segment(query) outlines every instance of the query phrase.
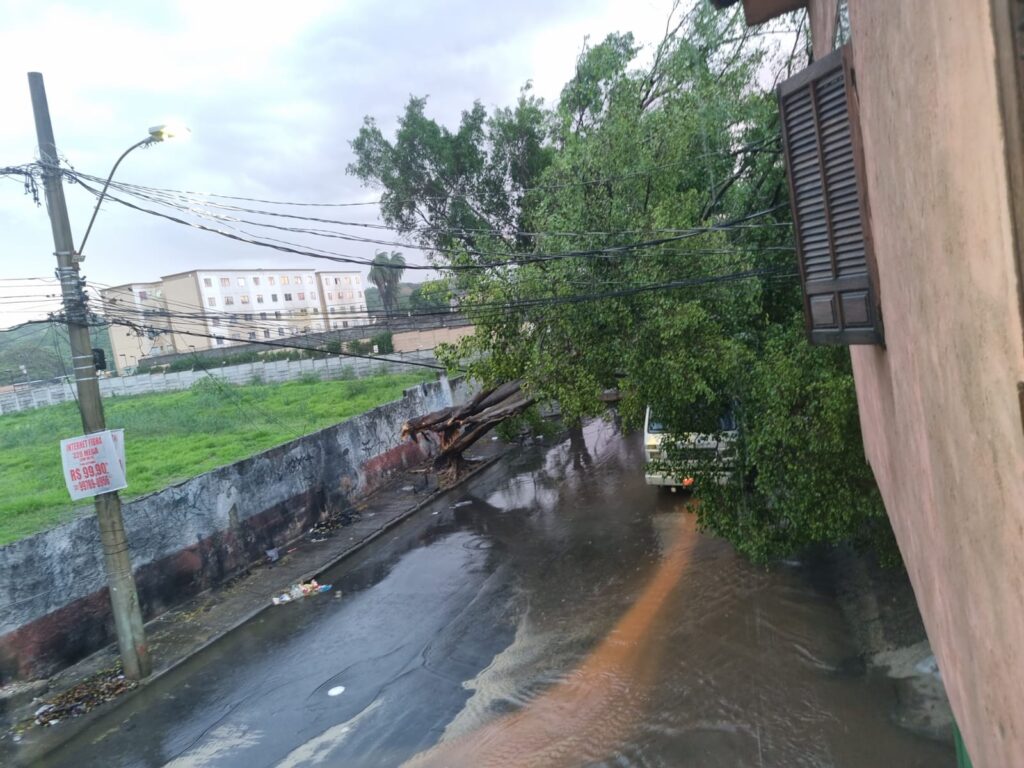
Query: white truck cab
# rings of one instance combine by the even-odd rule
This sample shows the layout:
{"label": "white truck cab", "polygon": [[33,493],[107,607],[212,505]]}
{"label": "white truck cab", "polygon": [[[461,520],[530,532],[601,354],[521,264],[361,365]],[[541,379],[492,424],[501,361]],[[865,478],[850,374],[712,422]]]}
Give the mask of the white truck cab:
{"label": "white truck cab", "polygon": [[[682,474],[678,476],[667,474],[662,470],[651,466],[655,462],[667,459],[662,447],[662,442],[666,434],[664,426],[648,407],[645,414],[644,445],[646,463],[645,480],[648,485],[665,486],[674,491],[678,488],[691,489],[695,483],[697,470],[713,467],[711,475],[720,485],[726,483],[734,474],[734,448],[738,433],[735,419],[731,412],[719,418],[719,432],[711,435],[697,432],[685,433],[679,436],[679,448],[683,458]],[[687,468],[692,468],[693,474],[686,473]]]}

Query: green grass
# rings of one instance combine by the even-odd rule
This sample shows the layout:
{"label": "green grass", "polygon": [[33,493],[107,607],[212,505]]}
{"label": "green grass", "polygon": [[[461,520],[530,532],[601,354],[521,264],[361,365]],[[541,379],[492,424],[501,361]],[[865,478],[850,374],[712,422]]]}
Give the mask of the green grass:
{"label": "green grass", "polygon": [[[128,487],[121,494],[127,500],[243,458],[400,398],[403,390],[425,379],[422,374],[416,373],[342,381],[303,380],[275,385],[234,386],[203,379],[189,391],[106,399],[104,405],[108,427],[125,429]],[[76,404],[68,403],[0,417],[0,475],[3,479],[4,494],[0,501],[0,546],[72,518],[75,512],[62,478],[59,441],[83,433]]]}

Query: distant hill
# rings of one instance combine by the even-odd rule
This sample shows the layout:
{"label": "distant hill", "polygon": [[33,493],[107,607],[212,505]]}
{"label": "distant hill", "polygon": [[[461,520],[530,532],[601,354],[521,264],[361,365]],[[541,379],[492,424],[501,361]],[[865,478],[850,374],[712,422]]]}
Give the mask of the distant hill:
{"label": "distant hill", "polygon": [[[71,372],[71,356],[66,327],[49,323],[32,323],[5,330],[0,330],[0,387],[28,380],[43,380],[57,378]],[[93,347],[104,348],[109,368],[113,369],[113,358],[107,328],[93,328],[92,333]],[[21,366],[25,366],[26,372],[22,373]]]}

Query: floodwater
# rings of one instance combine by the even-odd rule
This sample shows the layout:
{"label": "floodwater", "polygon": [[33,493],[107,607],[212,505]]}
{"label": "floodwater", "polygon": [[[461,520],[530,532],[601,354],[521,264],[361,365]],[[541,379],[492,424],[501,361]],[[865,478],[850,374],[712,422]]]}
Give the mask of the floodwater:
{"label": "floodwater", "polygon": [[954,766],[951,748],[911,734],[890,722],[896,694],[889,680],[863,673],[837,605],[797,563],[765,570],[747,564],[723,542],[697,533],[684,499],[643,485],[641,442],[597,421],[578,439],[520,449],[324,576],[336,591],[266,612],[111,713],[44,764],[77,766],[624,766]]}

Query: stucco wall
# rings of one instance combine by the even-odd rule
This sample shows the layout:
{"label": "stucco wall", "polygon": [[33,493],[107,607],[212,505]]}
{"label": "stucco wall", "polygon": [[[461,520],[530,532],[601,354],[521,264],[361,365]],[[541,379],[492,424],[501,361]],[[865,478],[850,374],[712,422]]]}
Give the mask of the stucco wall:
{"label": "stucco wall", "polygon": [[[1024,762],[1024,466],[1024,434],[1016,384],[1024,379],[1024,355],[1003,132],[999,108],[989,0],[850,0],[851,30],[887,348],[851,348],[865,448],[899,541],[954,710],[975,766],[1011,766]],[[831,26],[824,17],[835,3],[816,0],[810,4],[818,58],[831,46]]]}
{"label": "stucco wall", "polygon": [[[377,487],[392,471],[424,458],[419,445],[398,440],[401,426],[408,418],[464,400],[468,387],[458,380],[452,389],[445,379],[408,389],[403,398],[349,420],[125,504],[124,519],[144,615],[149,619],[175,604],[233,576],[264,555],[266,549],[292,541],[325,513],[346,509],[353,499]],[[112,641],[112,628],[96,518],[93,514],[0,548],[0,684],[14,679],[44,675],[85,656]]]}
{"label": "stucco wall", "polygon": [[393,334],[393,344],[395,352],[407,352],[419,350],[431,349],[440,343],[455,343],[464,336],[471,335],[476,329],[472,326],[455,327],[402,332]]}

